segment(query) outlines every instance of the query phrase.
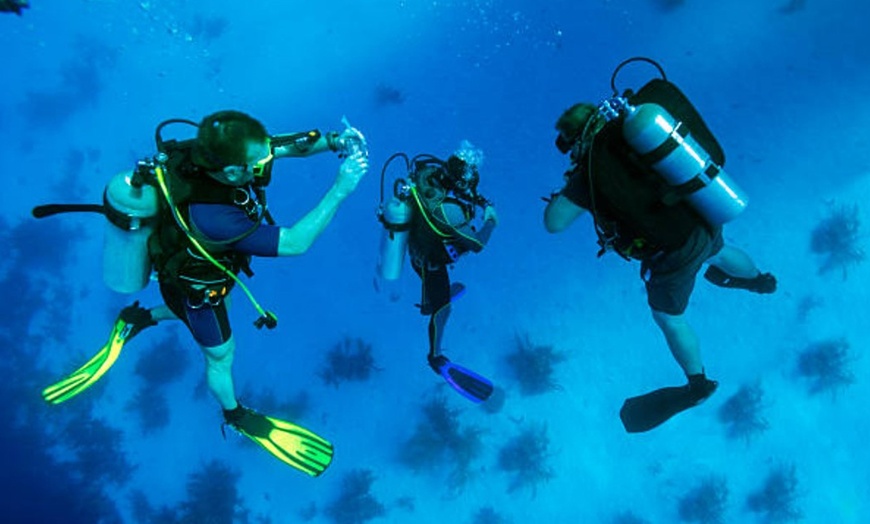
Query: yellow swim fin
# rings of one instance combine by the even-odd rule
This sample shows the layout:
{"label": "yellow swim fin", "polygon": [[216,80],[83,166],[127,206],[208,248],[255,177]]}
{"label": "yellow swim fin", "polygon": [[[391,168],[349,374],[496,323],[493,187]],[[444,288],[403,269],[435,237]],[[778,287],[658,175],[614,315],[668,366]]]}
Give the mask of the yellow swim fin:
{"label": "yellow swim fin", "polygon": [[300,426],[280,419],[262,415],[248,408],[239,405],[236,409],[224,412],[226,423],[262,447],[281,461],[315,478],[323,473],[330,464],[334,453],[333,447],[330,442]]}
{"label": "yellow swim fin", "polygon": [[90,387],[108,371],[118,358],[125,342],[131,326],[127,325],[124,321],[119,319],[116,323],[106,345],[85,364],[65,378],[46,388],[42,392],[43,399],[52,404],[59,404],[81,393]]}
{"label": "yellow swim fin", "polygon": [[99,380],[112,366],[116,362],[125,343],[146,327],[157,324],[151,318],[149,310],[140,307],[138,301],[123,309],[115,323],[108,341],[89,361],[65,378],[45,388],[41,393],[46,402],[56,405],[66,401],[83,392]]}

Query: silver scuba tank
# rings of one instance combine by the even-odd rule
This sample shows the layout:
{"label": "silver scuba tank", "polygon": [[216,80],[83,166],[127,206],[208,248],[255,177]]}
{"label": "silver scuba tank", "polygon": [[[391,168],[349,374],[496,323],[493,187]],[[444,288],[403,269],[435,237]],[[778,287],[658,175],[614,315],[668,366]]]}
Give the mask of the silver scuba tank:
{"label": "silver scuba tank", "polygon": [[377,269],[378,275],[385,280],[394,281],[400,278],[408,243],[409,226],[412,216],[412,208],[408,203],[394,196],[384,206],[382,217],[384,228],[381,240]]}
{"label": "silver scuba tank", "polygon": [[107,184],[104,194],[104,206],[107,222],[105,231],[103,255],[103,276],[105,284],[114,291],[121,293],[134,293],[143,289],[148,284],[151,271],[151,263],[148,251],[148,243],[158,211],[158,195],[156,189],[148,184],[137,187],[131,184],[132,172],[124,172],[116,175]]}
{"label": "silver scuba tank", "polygon": [[721,225],[731,220],[744,211],[748,204],[748,196],[710,156],[693,137],[684,124],[678,121],[662,106],[652,103],[645,103],[637,106],[624,105],[625,119],[623,123],[623,136],[631,147],[642,156],[651,153],[656,157],[649,165],[671,185],[684,194],[683,198],[711,225]]}

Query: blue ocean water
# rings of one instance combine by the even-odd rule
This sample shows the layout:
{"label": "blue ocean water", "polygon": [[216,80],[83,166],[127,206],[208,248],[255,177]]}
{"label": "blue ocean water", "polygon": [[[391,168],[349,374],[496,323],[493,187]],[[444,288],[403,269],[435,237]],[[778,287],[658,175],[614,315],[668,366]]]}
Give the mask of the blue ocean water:
{"label": "blue ocean water", "polygon": [[[866,319],[870,266],[861,263],[825,265],[830,254],[817,244],[855,228],[846,248],[860,251],[868,240],[870,44],[867,5],[856,0],[699,1],[695,0],[564,1],[479,0],[331,2],[33,1],[22,16],[0,12],[0,36],[5,54],[0,105],[0,165],[6,166],[0,232],[6,254],[0,266],[4,304],[0,325],[3,413],[0,519],[12,523],[355,523],[482,523],[868,522],[870,482]],[[222,435],[220,410],[205,390],[199,350],[180,326],[160,326],[137,337],[104,380],[63,406],[45,406],[38,392],[88,359],[103,344],[118,309],[135,298],[111,293],[100,281],[103,220],[94,214],[31,219],[31,207],[48,202],[99,202],[107,179],[154,153],[153,128],[165,118],[200,118],[220,109],[239,109],[260,118],[272,133],[340,129],[342,115],[367,135],[373,168],[312,249],[301,258],[256,260],[250,286],[260,301],[279,315],[281,325],[271,332],[252,328],[255,312],[238,292],[231,317],[238,344],[234,373],[240,396],[253,406],[293,420],[332,440],[337,451],[331,468],[316,480],[297,473],[233,432]],[[726,238],[779,278],[779,292],[769,297],[716,288],[699,279],[687,316],[700,336],[707,372],[721,384],[713,398],[647,434],[626,435],[617,415],[624,398],[685,380],[649,316],[637,267],[612,254],[600,259],[588,216],[559,236],[543,231],[541,198],[560,187],[567,160],[553,147],[555,119],[572,103],[607,98],[614,67],[631,56],[653,57],[691,99],[726,150],[728,171],[752,197],[749,209],[725,229]],[[372,286],[381,228],[376,219],[381,166],[394,152],[448,156],[465,139],[485,151],[481,189],[499,210],[500,223],[484,252],[460,260],[452,275],[469,289],[454,309],[445,339],[449,356],[492,378],[505,398],[501,409],[482,410],[455,394],[426,367],[426,319],[418,314],[419,281],[407,266],[394,302]],[[270,206],[280,224],[291,224],[312,207],[331,184],[340,161],[330,154],[276,163]],[[359,338],[376,359],[369,380],[328,384],[321,375],[330,350]],[[511,362],[520,347],[552,355],[551,387],[536,393],[524,389]],[[640,87],[655,71],[640,64],[619,76],[621,87]],[[150,306],[160,302],[153,286],[135,297]],[[446,426],[432,425],[432,411],[446,418]]]}

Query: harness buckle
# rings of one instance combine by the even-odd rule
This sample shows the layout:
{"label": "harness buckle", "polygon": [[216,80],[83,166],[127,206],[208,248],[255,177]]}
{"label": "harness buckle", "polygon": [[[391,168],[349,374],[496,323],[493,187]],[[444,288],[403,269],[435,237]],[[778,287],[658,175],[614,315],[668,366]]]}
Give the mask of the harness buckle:
{"label": "harness buckle", "polygon": [[[207,306],[212,307],[216,307],[220,305],[228,293],[228,287],[225,285],[219,288],[204,287],[197,290],[191,289],[191,293],[188,294],[187,305],[193,309],[201,309]],[[194,301],[195,297],[198,300]]]}

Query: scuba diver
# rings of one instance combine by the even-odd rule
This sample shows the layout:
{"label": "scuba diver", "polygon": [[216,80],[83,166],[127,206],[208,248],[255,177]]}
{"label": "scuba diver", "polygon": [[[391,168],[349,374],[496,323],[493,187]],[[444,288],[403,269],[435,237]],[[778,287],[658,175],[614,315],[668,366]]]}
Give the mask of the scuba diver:
{"label": "scuba diver", "polygon": [[29,8],[29,4],[28,0],[0,0],[0,12],[11,12],[15,13],[20,16],[22,13],[22,9]]}
{"label": "scuba diver", "polygon": [[[429,316],[427,361],[432,370],[464,397],[476,403],[483,402],[492,394],[493,386],[489,380],[466,368],[452,362],[443,354],[442,342],[452,303],[465,291],[461,283],[451,284],[448,269],[465,253],[482,251],[498,221],[494,206],[478,192],[479,168],[483,158],[483,153],[464,140],[460,148],[445,161],[424,153],[410,159],[403,153],[394,154],[385,162],[381,177],[381,202],[377,216],[385,228],[378,265],[378,277],[386,281],[396,281],[400,276],[406,251],[410,256],[412,267],[422,281],[422,296],[419,306],[421,315]],[[391,162],[398,158],[405,160],[407,179],[398,179],[394,185],[394,197],[385,205],[383,191],[385,173]]]}
{"label": "scuba diver", "polygon": [[[125,344],[144,329],[163,321],[179,319],[186,324],[205,357],[207,386],[222,408],[225,422],[287,464],[312,476],[319,476],[332,461],[333,447],[328,441],[298,425],[259,413],[237,401],[232,374],[235,342],[228,317],[228,295],[235,285],[242,289],[260,315],[255,327],[275,328],[278,317],[262,308],[238,276],[239,272],[251,276],[249,264],[252,256],[277,257],[303,255],[323,232],[343,202],[353,193],[368,168],[368,153],[363,135],[344,120],[346,130],[322,135],[318,130],[270,137],[262,123],[242,112],[227,110],[208,115],[199,123],[176,119],[159,124],[156,134],[158,154],[137,164],[135,171],[117,174],[106,187],[103,205],[52,204],[34,209],[36,218],[69,211],[91,211],[105,214],[108,220],[104,252],[104,280],[111,289],[127,294],[146,288],[153,270],[165,304],[149,310],[140,306],[138,301],[122,310],[105,347],[85,365],[43,391],[43,398],[52,405],[64,402],[86,390],[109,370]],[[344,158],[334,183],[317,205],[291,227],[277,227],[266,205],[265,189],[270,180],[274,158],[304,157],[330,150]],[[197,127],[196,137],[188,140],[163,140],[162,127],[172,124],[185,124]]]}
{"label": "scuba diver", "polygon": [[[741,213],[748,203],[746,196],[722,168],[725,159],[721,148],[689,100],[668,80],[659,64],[640,56],[620,63],[610,80],[614,96],[598,105],[579,103],[565,111],[556,122],[558,150],[570,155],[571,167],[565,174],[566,185],[548,200],[543,220],[549,233],[564,232],[583,212],[590,211],[600,247],[599,256],[612,250],[627,260],[639,260],[653,319],[662,332],[671,353],[688,378],[687,386],[664,388],[626,400],[619,414],[627,432],[649,431],[678,413],[701,403],[714,393],[718,383],[706,377],[696,333],[683,317],[701,265],[708,264],[704,277],[715,285],[765,294],[776,291],[776,279],[769,273],[761,273],[746,253],[723,242],[722,225]],[[627,89],[621,97],[614,83],[621,67],[638,60],[653,64],[662,76],[645,84],[636,94]]]}

